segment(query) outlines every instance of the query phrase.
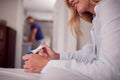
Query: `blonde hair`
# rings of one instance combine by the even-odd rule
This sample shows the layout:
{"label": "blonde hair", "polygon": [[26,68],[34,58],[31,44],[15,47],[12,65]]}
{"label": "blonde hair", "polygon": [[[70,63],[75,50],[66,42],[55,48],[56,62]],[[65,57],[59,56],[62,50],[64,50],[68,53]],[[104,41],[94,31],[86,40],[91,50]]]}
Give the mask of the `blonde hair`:
{"label": "blonde hair", "polygon": [[[80,18],[84,19],[84,20],[89,22],[92,23],[93,18],[93,14],[92,14],[89,12],[85,12],[81,14],[79,14],[75,8],[70,4],[69,3],[68,1],[70,0],[65,0],[66,4],[70,10],[71,12],[71,17],[69,21],[69,26],[73,34],[74,34],[78,36],[79,36],[83,33],[80,31]],[[101,0],[89,0],[89,2],[87,3],[94,5],[95,5]]]}

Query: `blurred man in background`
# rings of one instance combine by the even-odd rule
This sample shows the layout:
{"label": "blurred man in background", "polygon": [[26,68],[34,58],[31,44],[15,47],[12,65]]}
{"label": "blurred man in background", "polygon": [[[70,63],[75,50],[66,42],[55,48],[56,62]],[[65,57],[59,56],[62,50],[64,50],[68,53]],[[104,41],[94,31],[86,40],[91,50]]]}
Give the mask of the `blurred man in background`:
{"label": "blurred man in background", "polygon": [[35,21],[33,17],[29,16],[28,18],[27,16],[27,21],[30,25],[30,29],[31,31],[29,37],[29,43],[32,44],[32,49],[34,49],[40,45],[41,44],[45,44],[44,36],[41,28],[39,24]]}

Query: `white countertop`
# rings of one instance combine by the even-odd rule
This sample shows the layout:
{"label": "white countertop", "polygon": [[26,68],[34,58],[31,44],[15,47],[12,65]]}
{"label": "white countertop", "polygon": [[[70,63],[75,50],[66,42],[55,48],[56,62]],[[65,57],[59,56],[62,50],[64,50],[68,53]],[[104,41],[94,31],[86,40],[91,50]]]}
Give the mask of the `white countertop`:
{"label": "white countertop", "polygon": [[21,69],[10,69],[0,68],[0,80],[39,80],[40,76],[40,74],[36,73],[27,73],[23,71],[25,70]]}

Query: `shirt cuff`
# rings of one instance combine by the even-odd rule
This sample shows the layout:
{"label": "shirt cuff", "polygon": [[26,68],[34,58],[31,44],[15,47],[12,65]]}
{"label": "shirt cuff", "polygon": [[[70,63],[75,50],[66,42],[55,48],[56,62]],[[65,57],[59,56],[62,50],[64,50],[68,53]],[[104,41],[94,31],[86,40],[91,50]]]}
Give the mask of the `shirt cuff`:
{"label": "shirt cuff", "polygon": [[60,60],[68,60],[69,58],[68,53],[67,52],[63,52],[61,53],[60,54]]}

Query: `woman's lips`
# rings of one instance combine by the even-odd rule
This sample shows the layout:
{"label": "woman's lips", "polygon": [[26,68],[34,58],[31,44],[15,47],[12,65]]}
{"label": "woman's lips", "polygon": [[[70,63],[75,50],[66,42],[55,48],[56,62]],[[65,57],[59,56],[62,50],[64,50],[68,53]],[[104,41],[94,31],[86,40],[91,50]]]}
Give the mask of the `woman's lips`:
{"label": "woman's lips", "polygon": [[77,2],[74,6],[77,10]]}
{"label": "woman's lips", "polygon": [[78,3],[80,2],[75,2],[74,5],[74,6],[77,10]]}

